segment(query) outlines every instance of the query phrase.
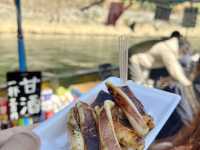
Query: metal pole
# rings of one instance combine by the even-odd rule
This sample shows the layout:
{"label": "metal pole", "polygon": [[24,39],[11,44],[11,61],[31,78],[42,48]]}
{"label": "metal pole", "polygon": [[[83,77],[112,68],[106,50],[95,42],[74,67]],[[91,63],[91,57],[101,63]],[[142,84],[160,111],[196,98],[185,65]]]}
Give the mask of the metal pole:
{"label": "metal pole", "polygon": [[26,61],[25,49],[23,36],[22,25],[21,9],[21,3],[20,1],[22,0],[14,0],[15,2],[17,14],[17,20],[18,32],[17,30],[18,36],[18,47],[19,63],[19,68],[20,72],[25,72],[27,68]]}

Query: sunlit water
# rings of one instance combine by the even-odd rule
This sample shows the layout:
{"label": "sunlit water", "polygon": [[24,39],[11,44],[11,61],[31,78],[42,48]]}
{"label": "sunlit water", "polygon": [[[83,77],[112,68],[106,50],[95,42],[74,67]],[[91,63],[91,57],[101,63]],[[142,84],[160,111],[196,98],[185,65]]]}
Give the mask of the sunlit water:
{"label": "sunlit water", "polygon": [[[87,35],[86,36],[74,35],[30,35],[25,37],[26,52],[27,56],[28,70],[40,70],[44,72],[50,72],[54,74],[58,74],[63,72],[67,72],[72,73],[80,69],[97,68],[99,64],[106,63],[118,64],[118,36],[101,36],[95,35],[91,36]],[[10,35],[0,34],[0,83],[4,82],[6,78],[6,72],[18,70],[18,63],[17,42],[16,35]],[[150,37],[138,38],[131,37],[128,45],[132,45],[141,41],[146,40]],[[198,48],[200,45],[198,38],[192,38],[191,42],[194,48],[198,50]]]}

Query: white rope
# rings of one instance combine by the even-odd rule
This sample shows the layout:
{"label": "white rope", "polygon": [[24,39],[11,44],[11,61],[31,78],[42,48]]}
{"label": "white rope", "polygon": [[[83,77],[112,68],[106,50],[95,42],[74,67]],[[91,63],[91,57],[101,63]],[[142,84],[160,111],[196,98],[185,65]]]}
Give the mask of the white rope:
{"label": "white rope", "polygon": [[119,61],[120,73],[120,77],[124,83],[127,81],[128,73],[128,37],[123,35],[124,36],[120,36],[119,39]]}

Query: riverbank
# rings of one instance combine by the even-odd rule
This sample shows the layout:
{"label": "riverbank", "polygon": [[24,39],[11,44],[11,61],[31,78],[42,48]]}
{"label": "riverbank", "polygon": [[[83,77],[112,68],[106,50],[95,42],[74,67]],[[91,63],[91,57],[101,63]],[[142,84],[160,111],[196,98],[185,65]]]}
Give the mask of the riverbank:
{"label": "riverbank", "polygon": [[[152,23],[139,23],[135,25],[135,27],[134,31],[132,30],[128,27],[124,25],[117,25],[116,27],[110,26],[106,26],[102,24],[77,24],[73,23],[69,24],[53,24],[55,23],[50,24],[44,23],[25,21],[23,24],[23,28],[25,35],[34,34],[45,34],[72,35],[93,35],[91,36],[97,35],[114,36],[123,35],[125,34],[131,36],[140,36],[138,37],[150,36],[154,37],[159,36],[165,36],[169,35],[172,31],[177,30],[181,31],[184,35],[198,37],[200,32],[200,28],[199,27],[191,29],[187,29],[180,26],[170,24],[166,24],[162,22]],[[5,22],[0,25],[0,34],[3,34],[16,33],[16,25],[13,21],[13,23],[7,22]]]}
{"label": "riverbank", "polygon": [[[67,35],[96,35],[115,36],[125,34],[131,36],[137,36],[141,37],[150,36],[166,36],[170,34],[173,30],[179,30],[184,34],[188,36],[199,36],[200,30],[199,23],[196,28],[187,30],[181,26],[182,17],[181,8],[177,7],[176,13],[173,12],[169,22],[155,21],[154,18],[154,13],[149,9],[146,10],[137,3],[132,6],[134,7],[130,9],[123,14],[118,21],[116,27],[110,26],[105,26],[104,23],[108,14],[108,10],[100,6],[95,6],[83,12],[79,10],[76,6],[70,8],[67,3],[68,8],[64,8],[63,5],[55,7],[52,2],[52,6],[49,10],[45,7],[33,7],[27,2],[29,4],[24,5],[22,14],[23,16],[23,29],[25,34],[52,34]],[[0,25],[0,34],[16,33],[16,13],[13,5],[4,3],[0,3],[0,18],[3,20]],[[133,23],[136,23],[133,30],[128,27]]]}

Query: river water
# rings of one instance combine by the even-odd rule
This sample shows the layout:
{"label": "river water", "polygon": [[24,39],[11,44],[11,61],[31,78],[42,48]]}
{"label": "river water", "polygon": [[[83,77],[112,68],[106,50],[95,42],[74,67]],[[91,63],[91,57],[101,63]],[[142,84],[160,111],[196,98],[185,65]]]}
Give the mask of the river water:
{"label": "river water", "polygon": [[[91,36],[87,35],[83,36],[77,35],[26,35],[25,39],[26,52],[27,56],[28,70],[40,70],[44,72],[48,72],[54,74],[59,74],[64,72],[68,73],[72,73],[80,69],[97,68],[99,64],[107,63],[118,64],[118,41],[119,37],[115,36],[103,36],[95,35]],[[10,35],[0,34],[0,83],[4,83],[6,78],[6,72],[18,70],[18,64],[17,41],[15,34]],[[133,45],[142,41],[153,38],[149,37],[137,38],[131,37],[129,41],[129,45]],[[197,51],[200,46],[199,38],[192,38],[191,42],[193,46]]]}

